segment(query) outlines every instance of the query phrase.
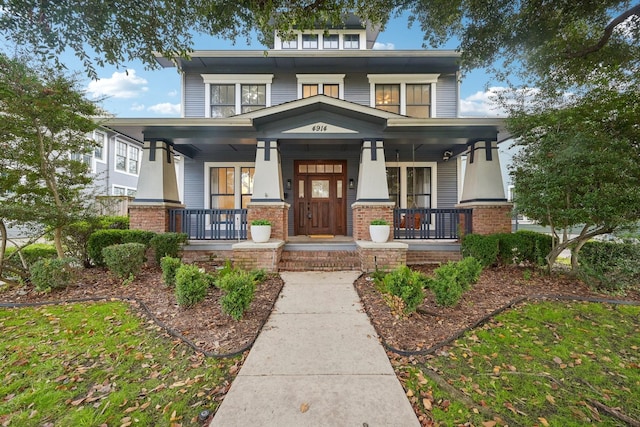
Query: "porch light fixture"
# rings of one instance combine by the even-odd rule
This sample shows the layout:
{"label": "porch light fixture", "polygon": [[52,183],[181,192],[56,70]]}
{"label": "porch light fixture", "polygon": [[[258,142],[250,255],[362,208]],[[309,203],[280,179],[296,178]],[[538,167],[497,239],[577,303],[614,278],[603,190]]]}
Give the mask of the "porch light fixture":
{"label": "porch light fixture", "polygon": [[291,179],[287,179],[286,184],[286,188],[287,190],[291,190],[292,186],[292,181]]}
{"label": "porch light fixture", "polygon": [[453,155],[452,151],[451,151],[448,150],[443,153],[443,159],[444,161],[448,161],[452,156]]}
{"label": "porch light fixture", "polygon": [[351,191],[352,190],[355,188],[355,183],[353,178],[350,178],[348,182],[348,187]]}

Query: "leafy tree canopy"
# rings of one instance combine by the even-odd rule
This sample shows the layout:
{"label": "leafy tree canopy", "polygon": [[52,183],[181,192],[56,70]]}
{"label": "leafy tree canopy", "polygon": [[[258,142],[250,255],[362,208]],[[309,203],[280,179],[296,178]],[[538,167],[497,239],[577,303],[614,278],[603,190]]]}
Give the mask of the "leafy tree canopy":
{"label": "leafy tree canopy", "polygon": [[[489,0],[480,2],[473,0],[309,0],[296,2],[277,0],[264,1],[222,0],[151,0],[144,2],[88,0],[82,2],[39,0],[0,0],[0,32],[19,45],[32,46],[36,54],[53,59],[69,48],[81,59],[90,75],[96,76],[94,67],[109,64],[121,65],[133,59],[141,59],[149,66],[155,66],[154,51],[169,57],[186,56],[192,46],[193,31],[233,39],[248,37],[252,30],[257,30],[264,44],[269,44],[275,29],[287,35],[293,29],[308,29],[319,25],[325,27],[342,27],[346,14],[351,12],[375,24],[384,24],[390,16],[408,11],[424,33],[425,44],[435,48],[451,38],[459,39],[463,55],[463,64],[466,69],[497,66],[494,70],[503,76],[518,68],[528,76],[551,83],[569,86],[581,84],[593,77],[593,73],[624,73],[637,69],[639,56],[640,5],[628,0]],[[94,50],[94,54],[86,53],[86,44]]]}

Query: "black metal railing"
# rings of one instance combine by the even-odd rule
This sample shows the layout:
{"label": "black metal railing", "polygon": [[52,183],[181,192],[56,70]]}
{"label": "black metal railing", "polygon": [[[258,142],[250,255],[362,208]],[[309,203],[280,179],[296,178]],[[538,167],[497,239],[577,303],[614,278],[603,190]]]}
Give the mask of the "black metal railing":
{"label": "black metal railing", "polygon": [[394,239],[458,239],[461,231],[465,234],[471,233],[472,227],[472,209],[440,209],[418,208],[412,208],[410,209],[394,209],[394,222],[393,227]]}
{"label": "black metal railing", "polygon": [[247,209],[171,209],[169,212],[169,230],[173,232],[182,232],[187,234],[190,240],[247,240]]}

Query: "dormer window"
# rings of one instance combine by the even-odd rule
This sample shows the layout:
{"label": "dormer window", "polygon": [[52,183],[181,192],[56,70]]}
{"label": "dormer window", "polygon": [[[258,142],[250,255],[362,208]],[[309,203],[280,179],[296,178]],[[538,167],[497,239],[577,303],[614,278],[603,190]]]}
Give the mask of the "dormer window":
{"label": "dormer window", "polygon": [[282,40],[282,49],[298,49],[298,42],[297,38],[292,40],[286,41]]}
{"label": "dormer window", "polygon": [[359,40],[360,42],[360,36],[357,34],[345,34],[344,37],[343,41],[343,45],[344,49],[359,49],[360,47]]}
{"label": "dormer window", "polygon": [[330,35],[325,35],[323,38],[323,49],[338,49],[339,47],[339,38],[338,34],[328,34]]}
{"label": "dormer window", "polygon": [[302,48],[305,49],[318,49],[318,35],[316,34],[303,34],[302,37]]}

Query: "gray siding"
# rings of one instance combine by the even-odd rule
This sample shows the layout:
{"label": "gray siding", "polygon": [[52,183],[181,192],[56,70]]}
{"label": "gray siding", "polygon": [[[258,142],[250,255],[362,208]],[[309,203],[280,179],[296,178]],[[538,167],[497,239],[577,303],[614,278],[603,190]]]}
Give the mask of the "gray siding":
{"label": "gray siding", "polygon": [[438,162],[437,179],[438,191],[437,198],[438,208],[453,208],[457,203],[458,192],[457,181],[457,163],[454,159],[449,162]]}
{"label": "gray siding", "polygon": [[277,74],[274,78],[271,88],[271,105],[273,106],[292,101],[297,99],[297,80],[295,74]]}
{"label": "gray siding", "polygon": [[184,112],[184,117],[190,118],[191,117],[204,117],[205,109],[205,85],[200,74],[186,74],[184,80],[185,87],[184,88],[185,101]]}
{"label": "gray siding", "polygon": [[201,159],[195,160],[184,157],[184,197],[183,204],[189,209],[205,208],[204,203],[204,161]]}
{"label": "gray siding", "polygon": [[370,106],[370,86],[366,74],[362,73],[357,74],[347,74],[345,77],[345,100],[366,106]]}
{"label": "gray siding", "polygon": [[453,118],[457,117],[457,83],[455,75],[444,75],[439,78],[436,87],[436,117],[441,118]]}

